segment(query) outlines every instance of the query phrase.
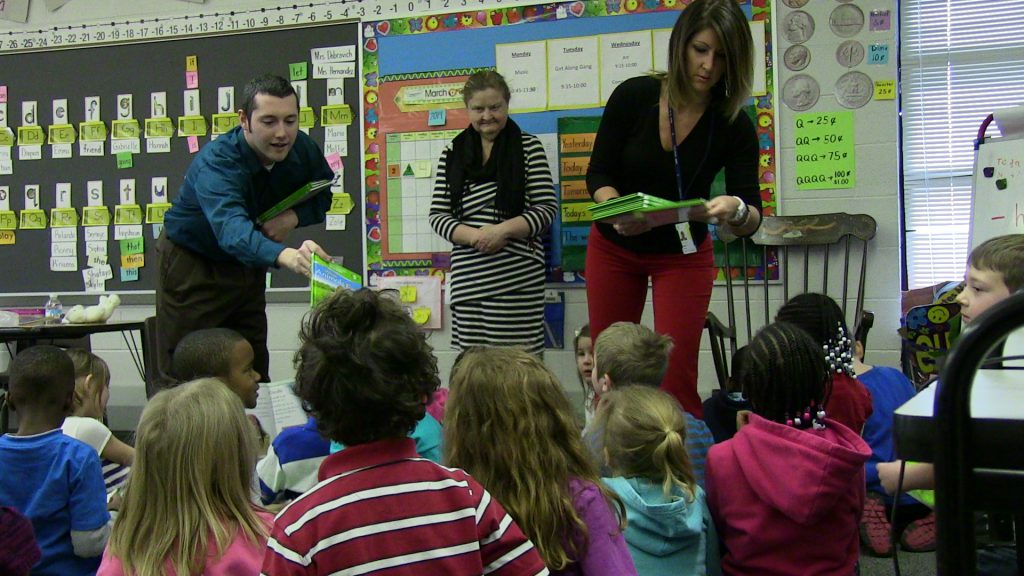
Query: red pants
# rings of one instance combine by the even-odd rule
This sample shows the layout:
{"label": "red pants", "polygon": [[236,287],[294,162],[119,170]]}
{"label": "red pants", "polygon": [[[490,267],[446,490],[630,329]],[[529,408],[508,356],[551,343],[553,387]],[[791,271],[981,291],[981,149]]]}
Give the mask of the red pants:
{"label": "red pants", "polygon": [[695,254],[652,254],[638,253],[618,246],[607,239],[593,226],[589,236],[585,270],[591,336],[596,339],[603,329],[617,321],[640,322],[646,299],[648,280],[652,283],[655,326],[655,332],[670,335],[674,343],[667,373],[661,387],[677,398],[685,410],[698,418],[702,417],[702,405],[697,389],[699,347],[715,274],[711,241],[709,235]]}

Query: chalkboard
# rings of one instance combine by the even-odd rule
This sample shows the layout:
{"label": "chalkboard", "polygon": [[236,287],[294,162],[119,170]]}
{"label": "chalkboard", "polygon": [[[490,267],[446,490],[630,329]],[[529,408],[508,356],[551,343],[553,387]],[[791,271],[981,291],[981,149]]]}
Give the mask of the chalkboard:
{"label": "chalkboard", "polygon": [[986,140],[979,145],[976,157],[972,204],[971,233],[971,249],[987,240],[1000,235],[1024,233],[1024,139],[995,138]]}
{"label": "chalkboard", "polygon": [[[176,122],[184,114],[187,59],[196,57],[201,112],[210,127],[212,114],[219,111],[218,88],[234,87],[234,112],[241,106],[244,84],[251,78],[268,72],[289,78],[290,64],[306,63],[306,105],[316,113],[316,125],[308,132],[323,148],[326,129],[320,125],[320,108],[327,104],[327,79],[315,77],[311,49],[346,46],[354,54],[353,71],[359,71],[359,31],[357,22],[333,22],[329,24],[271,29],[245,33],[169,39],[0,56],[0,86],[6,86],[8,124],[16,134],[22,121],[22,103],[36,101],[38,123],[45,131],[52,122],[52,101],[66,98],[69,121],[76,127],[85,119],[85,98],[100,96],[100,118],[110,132],[120,95],[132,94],[134,117],[142,127],[151,114],[151,93],[166,92],[167,116]],[[72,203],[81,218],[89,181],[103,181],[104,203],[112,213],[106,249],[114,277],[106,281],[106,292],[130,293],[156,290],[158,263],[153,225],[144,224],[145,262],[136,281],[120,280],[121,255],[118,241],[114,239],[113,217],[121,179],[135,179],[136,201],[144,210],[150,199],[152,178],[166,176],[168,197],[173,201],[193,156],[184,137],[174,135],[169,153],[146,153],[146,138],[141,139],[141,153],[133,155],[131,168],[118,168],[117,157],[110,155],[111,141],[108,134],[103,157],[81,156],[76,141],[71,158],[53,160],[49,144],[42,147],[42,160],[19,160],[18,146],[12,150],[13,175],[0,175],[0,187],[8,186],[11,211],[25,208],[25,186],[38,186],[42,208],[49,217],[59,183],[70,183]],[[0,246],[0,295],[84,292],[82,269],[86,268],[85,229],[79,221],[76,244],[79,271],[51,272],[51,229],[15,231],[15,244]],[[361,272],[364,260],[359,207],[363,204],[360,179],[358,127],[348,126],[343,153],[343,191],[351,195],[355,210],[348,215],[345,230],[327,230],[324,223],[295,230],[286,244],[296,246],[307,237],[320,243],[331,255],[343,257],[346,267]],[[270,288],[300,288],[309,281],[286,270],[273,270]],[[343,80],[344,102],[358,115],[360,88],[354,73]],[[198,139],[201,146],[211,142],[210,130]]]}

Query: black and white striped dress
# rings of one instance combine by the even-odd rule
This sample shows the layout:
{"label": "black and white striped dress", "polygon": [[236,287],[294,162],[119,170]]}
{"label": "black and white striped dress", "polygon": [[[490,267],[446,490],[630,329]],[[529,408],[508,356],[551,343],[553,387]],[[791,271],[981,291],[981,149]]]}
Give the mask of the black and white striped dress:
{"label": "black and white striped dress", "polygon": [[[522,215],[529,224],[530,236],[524,239],[512,238],[504,248],[493,254],[482,254],[471,246],[453,245],[448,283],[449,302],[452,312],[452,347],[461,350],[473,346],[517,346],[535,354],[543,351],[544,277],[544,249],[539,235],[551,225],[557,210],[557,201],[544,150],[538,138],[524,132],[522,136],[526,171],[525,207]],[[496,182],[469,182],[463,198],[463,215],[461,221],[453,218],[445,171],[446,161],[451,149],[450,145],[443,152],[439,161],[429,218],[433,231],[450,242],[459,223],[474,227],[500,224],[502,220],[495,210]]]}

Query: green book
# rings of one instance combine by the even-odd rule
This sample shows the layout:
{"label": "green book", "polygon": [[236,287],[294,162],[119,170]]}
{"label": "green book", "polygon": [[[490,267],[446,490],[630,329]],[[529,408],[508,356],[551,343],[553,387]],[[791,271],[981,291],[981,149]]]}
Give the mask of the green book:
{"label": "green book", "polygon": [[703,199],[695,199],[679,201],[673,201],[642,193],[636,193],[603,202],[589,205],[585,208],[591,213],[593,221],[606,221],[614,223],[629,219],[645,219],[653,226],[689,221],[689,209],[705,204]]}
{"label": "green book", "polygon": [[312,308],[335,292],[339,287],[351,290],[359,290],[362,286],[362,279],[361,275],[348,269],[337,263],[327,261],[314,254],[313,257],[310,278],[310,303]]}
{"label": "green book", "polygon": [[285,211],[308,200],[328,188],[333,184],[334,180],[319,180],[308,183],[288,196],[280,202],[266,211],[258,217],[257,224],[261,225],[279,215]]}

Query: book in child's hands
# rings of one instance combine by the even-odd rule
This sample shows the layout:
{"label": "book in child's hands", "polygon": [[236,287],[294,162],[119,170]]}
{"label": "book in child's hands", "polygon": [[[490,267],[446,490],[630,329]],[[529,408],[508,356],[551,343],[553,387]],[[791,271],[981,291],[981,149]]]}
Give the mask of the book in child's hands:
{"label": "book in child's hands", "polygon": [[689,221],[690,208],[703,205],[704,199],[695,199],[680,201],[672,201],[642,193],[635,193],[603,202],[589,205],[585,208],[592,213],[592,220],[613,224],[639,219],[643,219],[652,227]]}
{"label": "book in child's hands", "polygon": [[306,424],[307,416],[298,397],[293,393],[294,379],[260,384],[258,392],[257,403],[253,409],[247,410],[247,413],[255,417],[259,422],[264,431],[273,440],[284,428]]}
{"label": "book in child's hands", "polygon": [[310,278],[310,299],[311,307],[315,307],[318,303],[335,292],[336,288],[343,287],[350,290],[357,290],[362,287],[362,280],[361,275],[346,268],[340,264],[327,261],[314,254],[313,257]]}
{"label": "book in child's hands", "polygon": [[257,220],[257,224],[261,225],[279,215],[285,211],[306,201],[315,196],[326,189],[330,188],[335,180],[317,180],[309,183],[300,188],[272,207],[259,216]]}

